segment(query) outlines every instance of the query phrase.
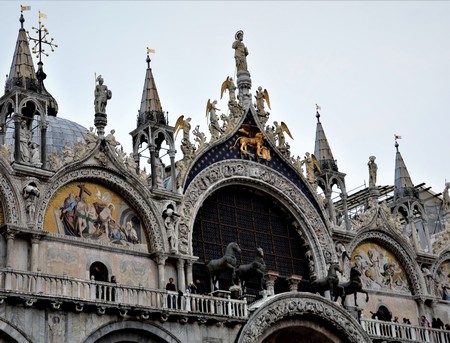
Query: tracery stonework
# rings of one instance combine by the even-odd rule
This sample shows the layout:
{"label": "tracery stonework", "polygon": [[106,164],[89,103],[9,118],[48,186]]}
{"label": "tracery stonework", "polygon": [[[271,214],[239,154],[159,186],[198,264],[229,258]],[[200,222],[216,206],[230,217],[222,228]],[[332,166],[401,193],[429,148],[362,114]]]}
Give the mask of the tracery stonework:
{"label": "tracery stonework", "polygon": [[[186,191],[184,200],[181,206],[180,212],[183,217],[179,225],[180,236],[187,236],[191,237],[196,214],[206,198],[216,189],[229,184],[240,184],[244,182],[275,196],[289,208],[299,223],[298,232],[311,245],[319,271],[325,274],[325,263],[337,258],[332,248],[333,244],[326,227],[320,216],[305,195],[294,185],[280,174],[275,171],[255,162],[241,160],[237,161],[228,160],[213,164],[198,174],[190,184]],[[185,253],[192,253],[192,246],[187,246],[187,240],[180,241],[179,251]]]}
{"label": "tracery stonework", "polygon": [[416,263],[411,251],[411,257],[408,253],[402,245],[401,245],[394,239],[385,233],[380,231],[370,231],[363,232],[354,239],[348,249],[349,253],[351,254],[355,248],[365,241],[372,241],[377,243],[384,247],[395,255],[403,268],[408,278],[411,288],[412,295],[420,295],[427,294],[427,291],[420,285],[425,285],[425,281],[423,278],[422,273],[415,268]]}
{"label": "tracery stonework", "polygon": [[161,229],[164,225],[154,214],[159,212],[137,191],[138,188],[127,182],[123,179],[107,171],[91,168],[87,169],[82,169],[74,171],[69,171],[48,186],[46,190],[41,192],[41,200],[37,211],[38,215],[37,229],[43,230],[43,224],[45,212],[54,194],[63,186],[71,182],[82,179],[96,181],[108,186],[109,185],[118,190],[134,209],[142,216],[144,227],[147,231],[151,252],[163,252],[165,246]]}
{"label": "tracery stonework", "polygon": [[269,301],[258,309],[250,316],[249,320],[243,328],[241,336],[237,340],[238,343],[253,343],[262,341],[271,327],[275,327],[277,323],[285,320],[289,320],[295,316],[301,316],[307,319],[316,321],[319,317],[321,322],[325,322],[325,327],[331,328],[334,333],[339,332],[341,336],[345,337],[345,341],[358,343],[371,342],[371,340],[367,334],[357,322],[347,311],[322,297],[312,294],[292,292],[293,293],[284,293],[271,297]]}

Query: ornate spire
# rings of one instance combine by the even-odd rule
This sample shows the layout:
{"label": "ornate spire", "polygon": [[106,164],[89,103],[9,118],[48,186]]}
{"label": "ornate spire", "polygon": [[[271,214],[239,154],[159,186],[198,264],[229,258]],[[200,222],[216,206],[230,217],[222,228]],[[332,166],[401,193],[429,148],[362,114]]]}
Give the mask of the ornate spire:
{"label": "ornate spire", "polygon": [[417,196],[417,190],[415,190],[414,186],[411,179],[407,168],[405,164],[401,154],[398,149],[399,145],[397,139],[402,137],[395,135],[396,160],[395,163],[395,172],[394,193],[395,199],[410,196]]}
{"label": "ornate spire", "polygon": [[25,20],[22,13],[21,14],[20,19],[21,27],[19,31],[10,71],[9,75],[7,78],[5,86],[5,94],[15,89],[37,91],[38,87],[38,82],[33,64],[31,53],[26,32],[23,26]]}
{"label": "ornate spire", "polygon": [[320,112],[319,114],[320,106],[316,105],[316,112],[317,122],[315,144],[315,148],[314,152],[315,156],[319,163],[321,170],[327,170],[327,169],[331,170],[338,171],[337,165],[332,153],[324,131],[324,130],[320,121]]}
{"label": "ornate spire", "polygon": [[143,90],[141,105],[139,112],[138,121],[138,126],[148,120],[156,121],[161,122],[161,120],[164,125],[166,122],[165,117],[163,112],[156,85],[152,72],[150,65],[151,60],[149,56],[149,52],[154,52],[154,50],[147,48],[147,56],[146,60],[147,64],[147,68]]}
{"label": "ornate spire", "polygon": [[[45,14],[39,12],[39,24],[38,28],[33,27],[39,38],[34,38],[30,37],[24,28],[24,24],[25,20],[22,13],[19,20],[21,24],[11,66],[10,72],[5,84],[5,97],[15,91],[27,96],[33,96],[47,103],[45,115],[56,116],[58,110],[58,106],[56,101],[50,93],[46,89],[44,85],[44,81],[47,76],[43,70],[43,64],[41,60],[42,55],[48,56],[43,48],[43,45],[51,46],[52,52],[57,45],[53,43],[53,39],[47,40],[48,31],[41,22],[41,18],[45,18]],[[34,52],[39,59],[37,72],[35,72],[31,53]],[[30,51],[29,41],[33,41],[36,45]],[[21,7],[23,12],[25,7]]]}

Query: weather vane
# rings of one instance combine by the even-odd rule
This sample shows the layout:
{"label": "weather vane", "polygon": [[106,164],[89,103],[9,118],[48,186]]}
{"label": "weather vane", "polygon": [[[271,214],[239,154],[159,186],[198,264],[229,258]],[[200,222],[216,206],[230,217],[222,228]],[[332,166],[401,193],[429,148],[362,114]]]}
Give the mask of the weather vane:
{"label": "weather vane", "polygon": [[47,17],[45,13],[39,11],[38,19],[39,17],[38,27],[32,27],[36,34],[38,34],[38,38],[34,38],[30,36],[27,30],[28,37],[30,42],[34,42],[34,47],[32,47],[32,52],[39,58],[39,62],[41,62],[41,57],[43,53],[46,57],[50,56],[44,51],[43,44],[48,45],[51,49],[52,52],[54,52],[54,49],[58,47],[53,41],[54,39],[52,38],[48,41],[47,36],[49,35],[49,31],[47,29],[41,21],[41,19],[46,19]]}

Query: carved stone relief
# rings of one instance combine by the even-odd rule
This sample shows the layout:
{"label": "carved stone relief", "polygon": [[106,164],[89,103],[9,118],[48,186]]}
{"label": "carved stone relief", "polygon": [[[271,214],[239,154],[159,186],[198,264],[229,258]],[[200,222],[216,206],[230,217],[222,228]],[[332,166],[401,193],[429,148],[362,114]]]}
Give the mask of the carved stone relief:
{"label": "carved stone relief", "polygon": [[315,295],[303,293],[283,293],[273,297],[263,306],[257,309],[243,328],[239,337],[236,343],[251,343],[260,342],[267,337],[267,332],[277,326],[284,321],[288,321],[294,317],[299,317],[303,316],[309,320],[320,322],[332,332],[339,332],[341,336],[345,337],[345,342],[372,342],[367,334],[352,316],[342,308],[323,298]]}

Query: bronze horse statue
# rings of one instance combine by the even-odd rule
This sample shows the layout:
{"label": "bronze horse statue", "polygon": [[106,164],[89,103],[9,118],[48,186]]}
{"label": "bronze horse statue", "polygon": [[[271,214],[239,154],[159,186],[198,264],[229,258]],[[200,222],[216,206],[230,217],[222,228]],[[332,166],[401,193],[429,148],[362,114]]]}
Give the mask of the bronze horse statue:
{"label": "bronze horse statue", "polygon": [[260,285],[260,290],[264,289],[263,284],[263,277],[266,270],[266,265],[263,258],[264,254],[263,249],[259,247],[256,250],[256,256],[253,262],[239,266],[236,272],[237,276],[241,282],[241,286],[245,291],[249,279],[254,279],[258,278]]}
{"label": "bronze horse statue", "polygon": [[368,292],[362,289],[362,283],[360,277],[361,277],[361,273],[356,266],[353,266],[350,271],[350,280],[347,282],[339,284],[337,291],[334,295],[334,301],[336,301],[338,297],[341,297],[341,304],[345,309],[345,300],[347,295],[354,294],[354,298],[355,306],[356,308],[358,306],[357,301],[357,294],[362,293],[366,294],[366,302],[368,302],[369,298]]}
{"label": "bronze horse statue", "polygon": [[330,290],[330,298],[334,300],[334,295],[337,290],[340,286],[339,285],[339,280],[336,271],[342,272],[342,268],[338,262],[332,262],[328,270],[328,274],[325,278],[313,280],[310,285],[310,293],[318,293],[322,296],[324,296],[325,291]]}
{"label": "bronze horse statue", "polygon": [[223,272],[228,270],[232,270],[232,279],[234,283],[236,276],[235,270],[237,265],[237,260],[235,254],[237,253],[241,254],[241,250],[238,244],[234,242],[232,242],[227,245],[224,256],[218,259],[211,260],[206,266],[207,270],[211,277],[212,283],[216,290],[216,285],[219,275]]}

